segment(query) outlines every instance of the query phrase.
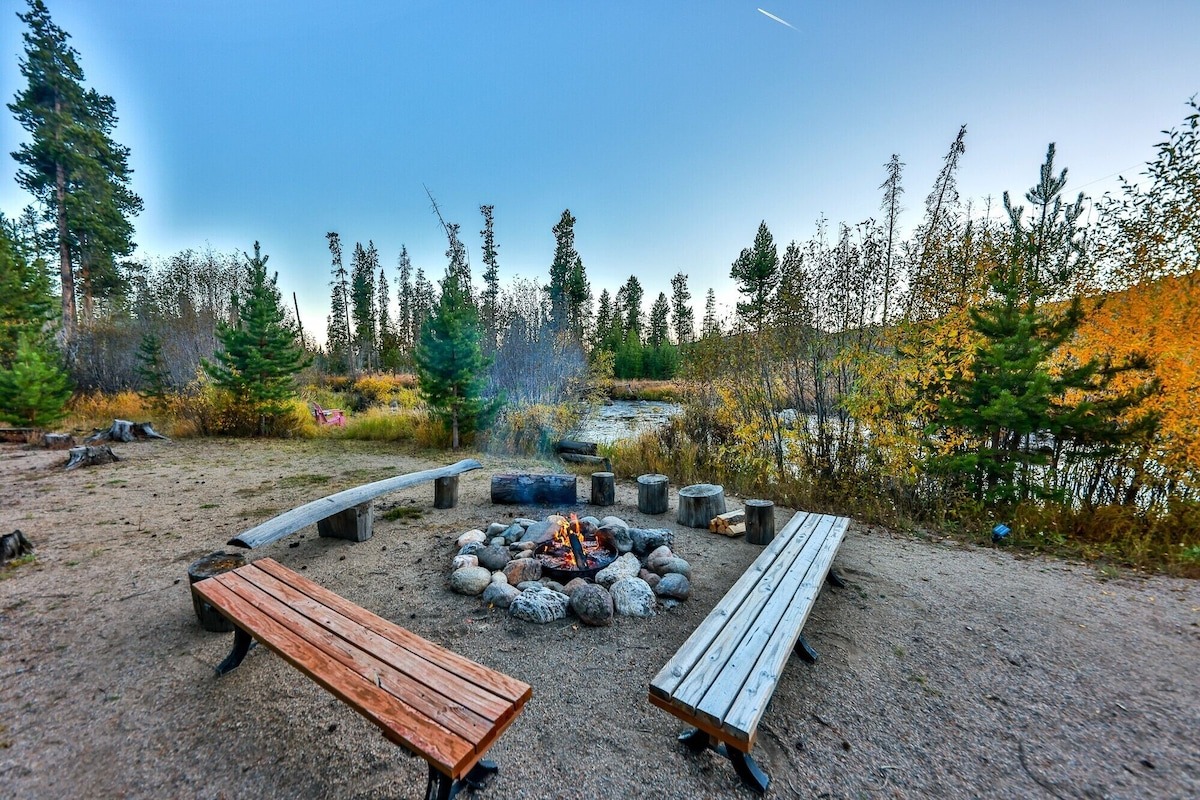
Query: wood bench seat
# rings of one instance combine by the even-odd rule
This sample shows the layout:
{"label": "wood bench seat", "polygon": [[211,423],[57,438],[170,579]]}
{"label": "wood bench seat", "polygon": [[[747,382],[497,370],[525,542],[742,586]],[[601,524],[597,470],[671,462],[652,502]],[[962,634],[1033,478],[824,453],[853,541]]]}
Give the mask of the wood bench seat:
{"label": "wood bench seat", "polygon": [[754,789],[764,792],[770,780],[749,755],[755,743],[757,727],[793,650],[811,661],[817,657],[800,634],[825,579],[840,585],[840,579],[829,570],[850,521],[845,517],[798,512],[752,564],[651,682],[648,700],[696,727],[679,738],[697,752],[711,746],[730,758],[739,775]]}
{"label": "wood bench seat", "polygon": [[252,636],[380,728],[386,738],[429,762],[426,797],[447,800],[465,786],[478,787],[497,767],[482,756],[523,709],[532,687],[426,640],[346,600],[267,557],[197,583],[193,589],[236,626],[233,651],[216,669],[221,675],[238,666],[250,648]]}

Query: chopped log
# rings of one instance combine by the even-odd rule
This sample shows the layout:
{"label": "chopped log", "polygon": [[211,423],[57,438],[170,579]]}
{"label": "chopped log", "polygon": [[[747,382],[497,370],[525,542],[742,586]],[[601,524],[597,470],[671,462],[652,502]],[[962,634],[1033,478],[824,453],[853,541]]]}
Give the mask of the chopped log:
{"label": "chopped log", "polygon": [[591,504],[597,506],[611,506],[615,504],[615,474],[609,471],[591,473]]}
{"label": "chopped log", "polygon": [[596,456],[598,452],[598,445],[595,443],[566,440],[561,440],[556,445],[556,452],[560,454],[566,453],[570,453],[582,455]]}
{"label": "chopped log", "polygon": [[678,523],[687,527],[704,529],[708,528],[711,520],[726,511],[725,499],[722,485],[698,484],[679,489],[677,517]]}
{"label": "chopped log", "polygon": [[730,528],[722,534],[731,537],[742,536],[746,531],[746,526],[745,522],[740,522],[728,527]]}
{"label": "chopped log", "polygon": [[72,435],[63,433],[46,433],[42,438],[42,445],[48,449],[67,449],[76,446],[76,441]]}
{"label": "chopped log", "polygon": [[434,482],[435,495],[434,504],[434,509],[445,509],[454,508],[457,504],[458,500],[459,478],[458,474],[436,478]]}
{"label": "chopped log", "polygon": [[12,559],[34,554],[35,550],[31,543],[21,530],[17,529],[11,533],[0,536],[0,567]]}
{"label": "chopped log", "polygon": [[729,531],[732,526],[740,523],[744,523],[745,519],[745,513],[744,509],[738,509],[720,514],[710,520],[709,525],[709,531],[729,535]]}
{"label": "chopped log", "polygon": [[757,545],[765,545],[770,543],[775,535],[774,502],[767,500],[752,499],[745,502],[747,542]]}
{"label": "chopped log", "polygon": [[245,558],[239,553],[227,553],[219,551],[190,563],[188,570],[189,585],[193,587],[191,591],[194,609],[200,625],[204,630],[214,632],[230,632],[234,630],[234,626],[209,604],[195,591],[194,586],[197,582],[238,568],[246,564]]}
{"label": "chopped log", "polygon": [[496,504],[511,504],[572,505],[577,502],[577,477],[572,474],[541,474],[509,473],[492,476],[491,481],[491,503]]}
{"label": "chopped log", "polygon": [[69,450],[69,458],[65,466],[65,470],[71,470],[81,466],[99,465],[119,461],[120,459],[107,444],[99,446],[82,446],[74,447]]}
{"label": "chopped log", "polygon": [[96,432],[87,438],[84,442],[110,441],[131,442],[138,438],[150,438],[170,440],[153,430],[150,422],[136,423],[126,420],[115,419],[109,429]]}
{"label": "chopped log", "polygon": [[638,508],[640,512],[647,514],[665,514],[669,508],[669,480],[666,475],[658,474],[646,474],[640,476],[636,479],[638,486]]}
{"label": "chopped log", "polygon": [[565,452],[558,455],[564,462],[585,464],[603,467],[604,471],[611,471],[611,463],[608,458],[603,457]]}

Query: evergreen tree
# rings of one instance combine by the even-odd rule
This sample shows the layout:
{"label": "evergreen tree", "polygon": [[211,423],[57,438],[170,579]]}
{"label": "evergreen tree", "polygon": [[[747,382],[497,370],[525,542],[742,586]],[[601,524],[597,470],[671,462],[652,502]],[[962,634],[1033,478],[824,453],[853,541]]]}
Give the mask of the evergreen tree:
{"label": "evergreen tree", "polygon": [[550,269],[550,281],[547,288],[550,304],[549,320],[552,328],[557,334],[569,329],[571,322],[571,276],[579,257],[574,246],[574,225],[576,220],[570,213],[569,209],[564,209],[558,223],[553,226],[552,231],[555,237],[555,253]]}
{"label": "evergreen tree", "polygon": [[377,286],[378,290],[378,323],[379,363],[382,368],[393,371],[399,370],[401,363],[401,358],[399,342],[396,326],[391,320],[390,307],[390,292],[385,270],[381,267],[379,271]]}
{"label": "evergreen tree", "polygon": [[691,295],[687,285],[687,274],[679,272],[672,278],[672,292],[671,305],[672,325],[675,335],[675,341],[682,347],[694,338],[694,313],[689,303]]}
{"label": "evergreen tree", "polygon": [[295,394],[294,375],[308,365],[309,359],[297,342],[297,332],[288,320],[277,285],[277,275],[268,277],[266,269],[267,256],[261,256],[259,243],[255,241],[253,258],[246,254],[246,282],[241,295],[234,295],[234,306],[237,310],[237,324],[218,323],[217,335],[222,347],[215,355],[216,362],[203,361],[205,369],[217,385],[229,391],[240,405],[257,418],[257,433],[262,436],[272,432],[289,410],[289,401]]}
{"label": "evergreen tree", "polygon": [[567,291],[569,326],[574,340],[581,345],[584,340],[591,315],[591,303],[592,297],[590,287],[581,258],[576,254],[575,260],[570,273],[567,284]]}
{"label": "evergreen tree", "polygon": [[895,255],[899,215],[903,209],[900,204],[900,197],[903,192],[901,177],[904,165],[894,153],[886,165],[887,177],[879,188],[884,190],[882,206],[885,216],[886,242],[884,256],[883,292],[881,321],[884,325],[888,324],[891,316],[890,301],[896,285]]}
{"label": "evergreen tree", "polygon": [[141,381],[141,388],[144,395],[157,401],[162,401],[168,394],[170,387],[170,374],[169,367],[164,356],[161,339],[151,331],[147,331],[141,338],[138,349],[136,373]]}
{"label": "evergreen tree", "polygon": [[715,290],[711,288],[707,290],[706,299],[705,314],[702,323],[702,336],[705,338],[710,338],[722,335],[722,328],[720,320],[717,316],[715,294]]}
{"label": "evergreen tree", "polygon": [[611,297],[607,289],[603,289],[598,302],[598,310],[596,320],[595,350],[604,350],[615,353],[621,342],[619,316],[614,309]]}
{"label": "evergreen tree", "polygon": [[486,356],[496,352],[499,341],[499,300],[500,294],[497,255],[494,232],[494,205],[481,205],[480,210],[484,220],[484,227],[481,233],[482,240],[483,262],[485,269],[483,276],[484,284],[480,307],[480,315],[484,333],[483,346]]}
{"label": "evergreen tree", "polygon": [[357,366],[368,371],[378,365],[377,355],[378,349],[376,338],[377,324],[376,291],[374,277],[379,267],[378,254],[372,240],[366,249],[356,242],[352,261],[350,295],[353,324],[352,333],[353,349],[357,354]]}
{"label": "evergreen tree", "polygon": [[748,297],[748,302],[737,302],[737,313],[757,332],[761,333],[771,315],[771,303],[779,277],[779,261],[772,235],[763,220],[758,228],[753,247],[744,249],[731,267],[731,277],[737,281],[739,291]]}
{"label": "evergreen tree", "polygon": [[669,323],[668,318],[670,307],[665,293],[660,292],[651,309],[647,342],[649,346],[656,348],[667,342],[669,333]]}
{"label": "evergreen tree", "polygon": [[482,399],[489,360],[483,356],[480,346],[481,331],[476,310],[461,287],[459,276],[448,270],[438,304],[422,326],[415,356],[415,360],[421,395],[436,415],[450,426],[453,449],[458,450],[463,437],[487,425],[495,407]]}
{"label": "evergreen tree", "polygon": [[141,200],[129,188],[128,149],[110,139],[117,120],[113,99],[83,87],[84,77],[76,51],[67,42],[70,35],[53,23],[43,0],[29,0],[29,11],[17,17],[29,27],[23,35],[25,51],[19,67],[28,84],[7,107],[32,139],[12,154],[21,166],[16,182],[38,199],[53,224],[57,239],[62,313],[62,334],[67,342],[74,340],[78,320],[75,271],[79,267],[88,311],[94,294],[118,283],[115,259],[132,251],[132,226],[128,218],[141,210]]}
{"label": "evergreen tree", "polygon": [[432,312],[436,299],[432,285],[425,276],[423,268],[417,268],[413,289],[412,314],[412,323],[414,334],[414,351],[420,336],[420,332]]}
{"label": "evergreen tree", "polygon": [[49,347],[34,344],[31,336],[23,333],[19,336],[16,351],[10,366],[0,367],[0,420],[42,429],[52,426],[66,416],[66,404],[71,394],[69,379]]}
{"label": "evergreen tree", "polygon": [[644,376],[644,351],[636,330],[630,330],[615,353],[614,368],[614,376],[621,379],[638,379]]}
{"label": "evergreen tree", "polygon": [[327,324],[327,348],[330,370],[336,372],[351,372],[354,367],[354,358],[351,340],[348,276],[343,263],[341,244],[339,234],[329,231],[326,235],[332,259],[331,308]]}
{"label": "evergreen tree", "polygon": [[412,266],[406,247],[402,245],[398,263],[399,277],[397,286],[398,302],[398,310],[397,329],[401,347],[409,356],[415,343],[418,326],[414,324],[414,288],[412,282]]}
{"label": "evergreen tree", "polygon": [[641,337],[642,321],[641,307],[644,291],[636,276],[631,275],[624,285],[617,291],[615,312],[621,320],[621,331],[623,339],[628,333],[633,332],[640,342]]}
{"label": "evergreen tree", "polygon": [[454,276],[458,283],[462,295],[466,302],[474,306],[474,299],[471,274],[467,250],[459,237],[460,226],[456,223],[450,223],[443,225],[448,239],[448,247],[446,254],[449,262],[448,274]]}
{"label": "evergreen tree", "polygon": [[53,318],[55,305],[51,295],[46,265],[40,258],[29,259],[14,237],[12,225],[0,213],[0,366],[11,364],[16,355],[19,338],[23,335],[36,344],[41,342],[44,330]]}

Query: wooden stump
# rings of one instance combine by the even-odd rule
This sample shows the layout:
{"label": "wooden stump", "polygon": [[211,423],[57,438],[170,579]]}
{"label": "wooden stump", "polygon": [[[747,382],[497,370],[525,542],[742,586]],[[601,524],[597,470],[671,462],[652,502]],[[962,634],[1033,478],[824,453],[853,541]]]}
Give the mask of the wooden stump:
{"label": "wooden stump", "polygon": [[47,433],[42,438],[42,445],[48,449],[68,449],[76,446],[76,441],[72,435],[63,433]]}
{"label": "wooden stump", "polygon": [[31,543],[21,530],[17,529],[11,533],[0,536],[0,566],[10,560],[29,555],[33,555],[35,551]]}
{"label": "wooden stump", "polygon": [[88,442],[107,441],[132,442],[137,438],[152,438],[168,440],[167,438],[155,432],[149,422],[136,423],[126,420],[115,419],[109,429],[102,431],[98,431],[84,441]]}
{"label": "wooden stump", "polygon": [[611,472],[596,472],[591,474],[591,504],[597,506],[611,506],[615,504],[615,475]]}
{"label": "wooden stump", "polygon": [[745,502],[746,524],[746,542],[757,545],[765,545],[770,543],[775,535],[774,502],[767,500],[750,499]]}
{"label": "wooden stump", "polygon": [[495,475],[491,480],[491,503],[498,504],[574,505],[577,501],[577,477],[572,474],[530,474],[510,473]]}
{"label": "wooden stump", "polygon": [[678,497],[677,520],[679,524],[693,528],[707,529],[712,519],[726,511],[725,499],[722,485],[698,484],[679,489]]}
{"label": "wooden stump", "polygon": [[319,536],[329,538],[337,538],[354,542],[360,542],[365,541],[373,535],[373,501],[368,501],[317,521]]}
{"label": "wooden stump", "polygon": [[434,509],[446,509],[453,508],[458,504],[459,475],[453,475],[434,479]]}
{"label": "wooden stump", "polygon": [[669,508],[669,480],[666,475],[658,474],[647,474],[637,477],[638,491],[638,508],[640,512],[654,515],[666,513]]}
{"label": "wooden stump", "polygon": [[[218,551],[195,561],[188,568],[189,585],[193,585],[199,581],[244,566],[246,562],[241,554]],[[201,627],[205,630],[215,632],[229,632],[234,630],[234,626],[202,598],[193,588],[191,593],[195,612]]]}
{"label": "wooden stump", "polygon": [[120,460],[107,444],[99,446],[84,446],[74,447],[69,450],[69,459],[65,466],[65,470],[71,470],[81,466],[97,465],[115,462]]}

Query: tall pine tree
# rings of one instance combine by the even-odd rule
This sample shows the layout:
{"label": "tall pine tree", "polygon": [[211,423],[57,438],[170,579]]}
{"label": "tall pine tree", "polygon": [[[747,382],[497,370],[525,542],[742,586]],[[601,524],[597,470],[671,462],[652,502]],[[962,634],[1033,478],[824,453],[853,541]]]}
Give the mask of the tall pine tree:
{"label": "tall pine tree", "polygon": [[578,258],[574,245],[574,225],[576,221],[568,209],[564,209],[559,221],[551,228],[555,238],[555,253],[550,269],[550,280],[547,290],[550,302],[550,323],[556,334],[569,330],[571,323],[571,280]]}
{"label": "tall pine tree", "polygon": [[747,297],[747,302],[737,302],[738,315],[755,331],[761,334],[771,316],[771,303],[779,277],[779,260],[772,235],[763,220],[758,228],[753,247],[744,249],[732,265],[731,276],[737,282],[739,291]]}
{"label": "tall pine tree", "polygon": [[676,342],[682,347],[692,340],[694,336],[694,328],[695,322],[693,310],[689,303],[691,295],[687,285],[687,274],[679,272],[672,278],[671,317]]}
{"label": "tall pine tree", "polygon": [[327,324],[327,349],[329,369],[334,372],[353,372],[355,360],[351,342],[350,305],[348,275],[344,266],[340,238],[336,232],[328,232],[326,236],[331,254],[332,264],[331,294],[330,313]]}
{"label": "tall pine tree", "polygon": [[378,367],[376,334],[377,327],[376,290],[374,278],[379,267],[378,254],[372,240],[365,249],[356,242],[352,262],[350,295],[353,324],[352,333],[353,349],[357,354],[357,366],[365,371]]}
{"label": "tall pine tree", "polygon": [[480,210],[484,220],[484,227],[481,232],[484,270],[483,276],[484,286],[480,306],[480,315],[484,333],[483,346],[485,354],[493,354],[497,349],[499,341],[499,299],[500,295],[497,251],[494,232],[494,205],[481,205]]}

